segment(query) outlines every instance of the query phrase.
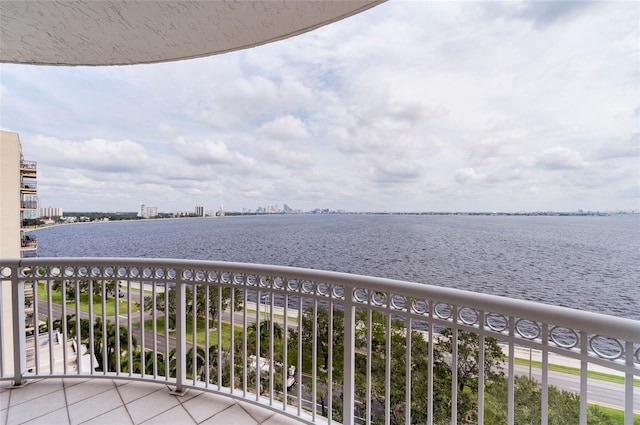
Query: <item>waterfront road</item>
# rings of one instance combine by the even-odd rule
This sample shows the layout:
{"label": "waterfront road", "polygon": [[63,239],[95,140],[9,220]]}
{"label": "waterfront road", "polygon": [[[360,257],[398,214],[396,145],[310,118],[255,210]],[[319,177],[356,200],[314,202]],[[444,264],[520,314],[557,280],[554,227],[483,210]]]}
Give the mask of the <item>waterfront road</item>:
{"label": "waterfront road", "polygon": [[[595,379],[588,379],[588,402],[622,410],[624,406],[625,393],[623,385]],[[564,390],[579,393],[580,389],[580,377],[562,372],[549,371],[548,383]],[[640,388],[634,386],[634,412],[640,415]],[[145,349],[149,350],[154,348],[152,331],[148,330],[144,332]],[[155,345],[160,352],[165,352],[165,339],[163,334],[158,333]],[[529,365],[515,365],[515,372],[520,375],[529,376]],[[142,330],[138,327],[132,326],[132,332],[140,345],[142,341]],[[541,382],[541,370],[534,367],[531,370],[531,377]],[[235,312],[234,319],[236,325],[241,325],[243,321],[243,313]],[[61,317],[61,305],[52,305],[54,317]],[[40,313],[47,311],[46,302],[38,301]],[[120,325],[128,326],[127,316],[120,315],[119,320]],[[246,316],[249,323],[255,320],[255,310]],[[133,314],[133,323],[140,322],[140,312]],[[169,348],[175,347],[175,338],[170,336]],[[222,316],[224,321],[230,320],[228,312]],[[75,309],[68,309],[66,314],[75,314]],[[81,317],[88,318],[88,314],[81,312]],[[295,320],[290,320],[290,326],[296,323]],[[115,323],[114,317],[109,317],[112,323]],[[518,353],[519,357],[529,357]],[[275,320],[282,323],[281,317]],[[43,314],[39,319],[44,319]]]}
{"label": "waterfront road", "polygon": [[[592,378],[588,380],[587,394],[589,403],[596,404],[622,410],[624,406],[625,393],[623,384],[614,383]],[[548,383],[561,389],[575,393],[580,393],[580,376],[563,373],[562,372],[548,371]],[[634,386],[634,412],[640,415],[640,388]],[[515,371],[517,375],[529,376],[529,367],[526,365],[515,365]],[[541,383],[541,369],[531,368],[531,377]]]}

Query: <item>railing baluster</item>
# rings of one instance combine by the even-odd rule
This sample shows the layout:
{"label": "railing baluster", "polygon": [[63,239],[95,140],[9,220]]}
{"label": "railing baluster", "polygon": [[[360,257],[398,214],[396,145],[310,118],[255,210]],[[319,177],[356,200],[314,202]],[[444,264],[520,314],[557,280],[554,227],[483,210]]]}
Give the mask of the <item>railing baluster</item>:
{"label": "railing baluster", "polygon": [[451,384],[452,388],[451,405],[451,423],[455,425],[458,421],[457,409],[458,405],[458,343],[459,333],[457,325],[458,311],[458,307],[453,305],[451,313],[453,318],[454,327],[452,330],[452,351],[451,366],[452,380]]}
{"label": "railing baluster", "polygon": [[[344,357],[343,362],[344,366],[343,377],[344,390],[343,409],[343,425],[354,425],[355,405],[355,344],[356,340],[355,335],[355,306],[353,300],[353,294],[354,288],[344,285],[344,334],[343,338],[344,352]],[[301,326],[301,321],[298,325]]]}
{"label": "railing baluster", "polygon": [[[140,290],[139,289],[140,321],[140,334],[141,336],[139,344],[140,344],[140,365],[141,373],[143,376],[146,370],[145,348],[146,350],[145,335],[145,326],[144,297],[144,281],[142,280],[144,276],[141,272],[138,277]],[[119,333],[119,329],[116,329],[116,333]]]}
{"label": "railing baluster", "polygon": [[434,315],[434,302],[429,300],[429,319],[430,317],[428,333],[429,334],[428,349],[428,412],[428,425],[433,425],[434,421],[433,415],[434,411],[433,407],[434,401],[434,385],[433,387],[434,379],[434,325],[433,321]]}
{"label": "railing baluster", "polygon": [[298,381],[297,390],[297,415],[300,416],[302,411],[302,381],[303,359],[302,334],[303,312],[303,300],[302,296],[298,296],[298,322],[297,355],[297,363],[298,367],[296,372]]}
{"label": "railing baluster", "polygon": [[485,327],[485,316],[484,311],[478,311],[479,335],[479,347],[478,370],[478,410],[477,414],[478,418],[478,425],[484,425],[484,402],[485,398],[484,396],[485,384],[485,360],[486,338],[484,333]]}
{"label": "railing baluster", "polygon": [[587,376],[588,368],[587,358],[588,354],[588,336],[586,332],[582,331],[580,334],[580,340],[581,342],[580,347],[582,358],[581,356],[580,379],[580,425],[587,425],[587,417],[588,385],[588,374]]}
{"label": "railing baluster", "polygon": [[[171,315],[169,311],[169,286],[167,281],[165,279],[163,287],[164,309],[163,315],[164,317],[164,338],[165,342],[164,353],[164,360],[165,378],[167,381],[171,378],[171,374],[170,343],[169,345],[170,340],[169,335],[170,337],[169,324]],[[154,303],[154,309],[156,308]]]}
{"label": "railing baluster", "polygon": [[62,333],[62,342],[61,340],[63,355],[63,374],[67,374],[68,370],[67,363],[68,363],[67,340],[68,342],[67,323],[67,308],[66,291],[67,293],[66,285],[67,283],[65,279],[63,279],[61,288],[62,296],[62,315],[61,319]]}
{"label": "railing baluster", "polygon": [[186,367],[185,363],[186,355],[186,292],[185,294],[186,285],[183,281],[183,269],[176,269],[177,274],[175,283],[176,307],[176,388],[173,393],[180,395],[185,393],[184,387],[186,375]]}
{"label": "railing baluster", "polygon": [[[121,365],[120,356],[121,354],[120,337],[119,296],[119,285],[116,280],[115,287],[114,305],[115,317],[115,338],[116,374],[121,376]],[[132,365],[130,363],[127,369],[132,369]],[[144,331],[144,323],[142,323],[141,326]],[[144,355],[144,347],[142,350],[142,355]],[[141,310],[143,310],[143,304],[141,304]],[[144,370],[142,372],[144,375]]]}
{"label": "railing baluster", "polygon": [[259,400],[261,383],[261,368],[260,364],[261,350],[260,342],[261,332],[261,320],[260,315],[261,301],[261,291],[258,290],[256,293],[257,294],[256,305],[256,318],[255,322],[256,328],[255,336],[256,340],[255,365],[256,389],[256,401]]}
{"label": "railing baluster", "polygon": [[243,349],[242,358],[242,368],[243,372],[242,379],[242,385],[243,397],[247,397],[248,385],[247,379],[248,371],[248,361],[247,350],[248,330],[248,289],[242,289],[243,295],[243,312],[242,335],[243,335],[242,342],[242,351]]}
{"label": "railing baluster", "polygon": [[[34,331],[34,349],[35,367],[35,371],[36,375],[40,375],[40,351],[39,346],[40,332],[39,319],[40,315],[38,298],[39,290],[39,282],[34,278],[33,285],[33,309]],[[1,332],[2,326],[0,326],[0,350],[2,350],[2,336]],[[0,318],[2,314],[1,309],[1,302],[2,304],[1,295],[1,288],[0,290]],[[2,362],[2,354],[0,354],[0,366]]]}
{"label": "railing baluster", "polygon": [[[9,330],[5,330],[6,323],[3,319],[3,323],[0,323],[0,377],[5,377],[7,374],[5,370],[5,338],[9,339],[7,334],[9,334]],[[10,293],[12,292],[10,280],[0,280],[0,318],[7,317],[4,315],[12,314],[12,312],[7,312],[5,309],[5,304],[3,296],[5,290]],[[11,276],[15,275],[16,271],[14,267],[10,267],[6,266],[10,269]],[[13,338],[13,326],[10,334]],[[7,290],[7,282],[10,284]],[[11,305],[11,302],[6,304]]]}
{"label": "railing baluster", "polygon": [[24,279],[18,276],[20,268],[16,267],[15,273],[11,274],[12,314],[13,351],[14,373],[14,386],[18,387],[24,385],[23,374],[26,370],[26,349],[24,313],[25,308],[24,291]]}
{"label": "railing baluster", "polygon": [[[223,304],[222,302],[223,290],[222,286],[218,286],[218,317],[217,330],[218,336],[217,341],[218,345],[217,356],[218,366],[217,370],[218,382],[218,390],[222,389],[223,370],[222,369],[222,324]],[[232,324],[230,330],[230,334],[233,335],[234,329]],[[231,316],[233,316],[233,309],[231,312]],[[229,386],[233,389],[233,384]],[[230,322],[233,323],[233,320]]]}
{"label": "railing baluster", "polygon": [[405,424],[411,424],[411,407],[412,403],[411,396],[411,377],[412,355],[411,351],[412,349],[412,321],[410,317],[407,317],[406,322],[406,342],[405,365]]}
{"label": "railing baluster", "polygon": [[634,392],[634,376],[632,371],[633,369],[634,344],[630,341],[626,341],[624,349],[625,349],[625,364],[627,368],[625,372],[625,398],[624,421],[624,425],[633,425],[634,419],[634,408],[633,404]]}
{"label": "railing baluster", "polygon": [[[204,319],[205,323],[205,348],[204,352],[205,358],[205,369],[204,371],[205,387],[208,388],[210,384],[210,352],[209,354],[210,343],[210,285],[206,284],[204,285],[205,309],[205,315]],[[222,314],[220,310],[218,310],[218,320],[219,322]],[[220,376],[218,373],[218,390],[220,390]],[[218,327],[218,337],[222,333]],[[222,350],[220,345],[218,342],[218,351]],[[220,369],[220,364],[218,361],[218,369]]]}
{"label": "railing baluster", "polygon": [[[284,305],[283,310],[284,314],[283,321],[283,362],[282,366],[283,384],[283,410],[285,410],[288,403],[288,336],[288,303],[289,297],[286,292],[284,295]],[[285,282],[285,287],[287,286],[287,282]]]}
{"label": "railing baluster", "polygon": [[515,384],[515,368],[514,364],[515,354],[514,340],[515,326],[515,320],[513,316],[509,316],[509,348],[508,371],[508,400],[507,404],[508,412],[508,425],[514,425],[515,417],[514,388]]}
{"label": "railing baluster", "polygon": [[[390,415],[391,407],[390,409],[391,389],[391,319],[391,315],[387,307],[387,311],[383,314],[385,314],[386,322],[385,337],[386,341],[385,346],[385,424],[388,425],[390,424]],[[386,303],[389,303],[388,299]]]}
{"label": "railing baluster", "polygon": [[312,354],[312,420],[316,421],[317,405],[317,400],[316,396],[317,392],[317,323],[318,319],[317,314],[317,299],[314,298],[313,303],[313,319]]}
{"label": "railing baluster", "polygon": [[[235,288],[231,286],[230,291],[230,329],[230,348],[229,350],[231,354],[230,357],[230,382],[229,384],[230,392],[233,393],[235,389],[235,308],[234,310],[235,302]],[[223,367],[219,363],[219,368]],[[221,359],[221,353],[219,357]],[[221,350],[220,346],[218,349]]]}
{"label": "railing baluster", "polygon": [[192,382],[194,386],[195,386],[198,379],[197,375],[198,367],[198,355],[197,334],[197,287],[195,283],[190,285],[192,292],[191,316],[192,324],[192,342],[191,346],[192,354]]}
{"label": "railing baluster", "polygon": [[90,279],[88,289],[89,293],[88,295],[89,307],[88,305],[89,323],[88,348],[87,350],[90,355],[90,375],[94,375],[96,366],[95,363],[96,362],[94,348],[94,314],[93,301],[94,281]]}
{"label": "railing baluster", "polygon": [[328,320],[328,339],[327,343],[328,347],[328,357],[327,394],[328,423],[330,424],[332,421],[332,402],[333,394],[332,390],[333,384],[333,340],[334,342],[333,333],[333,317],[334,313],[333,308],[333,302],[330,302],[328,308],[329,317]]}
{"label": "railing baluster", "polygon": [[[157,286],[155,281],[152,281],[151,295],[152,301],[152,318],[153,348],[152,359],[153,357],[153,373],[154,379],[158,379],[158,343],[157,320]],[[141,331],[144,332],[146,328],[144,322],[141,325]],[[144,285],[141,281],[141,290],[144,294]],[[140,309],[144,309],[144,304],[142,304]],[[168,334],[165,334],[165,338],[168,338]],[[141,371],[143,374],[147,371],[143,370]],[[144,352],[144,348],[141,350]]]}
{"label": "railing baluster", "polygon": [[49,319],[48,328],[48,339],[49,361],[49,373],[51,376],[54,372],[54,362],[53,335],[53,323],[54,319],[53,315],[52,288],[52,281],[47,279],[47,299]]}
{"label": "railing baluster", "polygon": [[270,307],[269,318],[269,330],[270,334],[269,351],[269,405],[272,406],[274,401],[274,376],[275,378],[274,369],[274,364],[275,360],[274,355],[274,314],[273,309],[274,297],[272,292],[269,292],[269,303]]}
{"label": "railing baluster", "polygon": [[[131,284],[131,280],[127,278],[127,328],[128,332],[127,345],[127,353],[129,369],[129,376],[133,376],[133,324],[132,303]],[[139,291],[144,292],[144,286],[141,280],[139,284]],[[152,305],[155,310],[155,300],[152,300]],[[141,326],[141,332],[144,332],[144,323]],[[144,303],[140,305],[141,310],[145,308]],[[117,280],[119,287],[120,283],[120,280]],[[168,333],[164,334],[168,336]]]}
{"label": "railing baluster", "polygon": [[[103,375],[107,374],[109,369],[108,364],[108,334],[106,308],[106,283],[104,279],[101,282],[101,305],[102,315],[101,319],[102,323],[102,343],[103,365]],[[63,315],[65,314],[63,311]],[[65,363],[66,365],[66,358]]]}
{"label": "railing baluster", "polygon": [[[80,281],[76,280],[75,294],[76,302],[75,310],[76,320],[76,324],[75,328],[76,334],[76,362],[77,368],[76,372],[78,375],[81,374],[82,364],[81,335],[81,328],[80,324],[81,322],[80,305],[81,301],[80,290]],[[116,347],[116,352],[119,352],[118,347]]]}
{"label": "railing baluster", "polygon": [[544,323],[542,329],[542,371],[541,369],[542,376],[541,391],[542,389],[541,400],[541,425],[548,425],[548,359],[549,333],[548,324]]}
{"label": "railing baluster", "polygon": [[[372,407],[372,396],[371,398],[372,390],[372,321],[373,311],[371,308],[367,308],[367,356],[366,363],[367,361],[366,370],[366,425],[371,425]],[[347,344],[346,335],[345,336],[345,344]],[[353,303],[351,303],[351,308],[353,308]],[[355,336],[354,338],[354,345],[355,343]],[[355,367],[354,363],[353,367]]]}

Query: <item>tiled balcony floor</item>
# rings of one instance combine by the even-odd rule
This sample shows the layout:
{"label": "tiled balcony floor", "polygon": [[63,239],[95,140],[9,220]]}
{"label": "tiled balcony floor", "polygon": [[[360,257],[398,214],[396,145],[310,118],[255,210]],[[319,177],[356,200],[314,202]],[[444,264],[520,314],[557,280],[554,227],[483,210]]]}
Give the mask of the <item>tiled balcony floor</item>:
{"label": "tiled balcony floor", "polygon": [[27,424],[182,424],[255,424],[274,425],[281,424],[292,425],[300,423],[290,418],[256,406],[220,395],[190,389],[184,397],[170,395],[168,385],[133,381],[104,379],[76,379],[66,378],[34,380],[24,387],[15,389],[9,388],[12,383],[8,381],[0,381],[0,425]]}

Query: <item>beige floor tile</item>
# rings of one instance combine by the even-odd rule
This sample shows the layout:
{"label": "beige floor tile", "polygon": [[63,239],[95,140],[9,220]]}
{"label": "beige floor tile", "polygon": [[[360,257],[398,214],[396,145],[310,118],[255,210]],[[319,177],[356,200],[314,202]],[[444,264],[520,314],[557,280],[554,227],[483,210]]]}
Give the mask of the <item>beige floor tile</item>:
{"label": "beige floor tile", "polygon": [[122,406],[123,403],[115,387],[113,389],[97,394],[73,404],[68,405],[69,416],[72,424],[78,424],[93,418],[99,417],[102,414]]}
{"label": "beige floor tile", "polygon": [[301,423],[300,422],[289,417],[281,414],[274,414],[274,415],[267,419],[266,421],[262,422],[262,425],[298,425]]}
{"label": "beige floor tile", "polygon": [[8,390],[4,391],[0,391],[0,410],[7,409],[9,405],[9,401],[11,392]]}
{"label": "beige floor tile", "polygon": [[8,411],[7,409],[2,409],[4,410],[0,410],[0,424],[4,425],[7,421],[7,417]]}
{"label": "beige floor tile", "polygon": [[133,401],[143,397],[154,392],[161,390],[165,390],[167,387],[162,384],[152,384],[141,382],[137,382],[133,381],[126,384],[118,386],[117,389],[125,403],[129,403]]}
{"label": "beige floor tile", "polygon": [[65,380],[65,392],[68,404],[72,404],[110,390],[116,388],[112,380],[92,379],[69,387],[67,384],[68,380]]}
{"label": "beige floor tile", "polygon": [[36,418],[24,423],[30,425],[35,425],[39,424],[43,425],[60,424],[65,424],[69,423],[69,417],[66,408],[61,408],[45,415]]}
{"label": "beige floor tile", "polygon": [[227,409],[221,412],[205,421],[200,424],[202,425],[238,424],[249,425],[256,425],[257,423],[245,410],[236,403]]}
{"label": "beige floor tile", "polygon": [[131,417],[136,424],[143,422],[178,405],[179,403],[175,396],[171,395],[166,387],[131,402],[126,405],[126,407]]}
{"label": "beige floor tile", "polygon": [[109,425],[113,424],[122,425],[132,425],[133,423],[125,407],[122,406],[107,412],[99,416],[82,423],[82,425]]}
{"label": "beige floor tile", "polygon": [[269,410],[252,404],[244,401],[239,401],[238,404],[245,410],[260,424],[275,413]]}
{"label": "beige floor tile", "polygon": [[164,425],[168,424],[175,425],[198,425],[181,405],[175,407],[142,423],[144,425]]}
{"label": "beige floor tile", "polygon": [[91,381],[95,382],[98,381],[94,379],[90,381],[90,378],[84,378],[86,377],[80,378],[71,378],[65,377],[63,383],[64,381],[64,387],[67,388],[84,383],[88,381],[91,382]]}
{"label": "beige floor tile", "polygon": [[[178,401],[182,403],[186,402],[187,401],[204,393],[203,391],[191,389],[188,389],[184,395],[180,396],[176,396]],[[172,390],[175,388],[172,386],[168,387]]]}
{"label": "beige floor tile", "polygon": [[199,423],[226,409],[234,403],[234,400],[227,397],[204,393],[183,403],[183,405],[194,419]]}
{"label": "beige floor tile", "polygon": [[[41,396],[28,402],[17,405],[11,405],[8,412],[7,425],[17,424],[22,423],[47,414],[59,409],[65,407],[66,403],[64,392],[61,388],[60,390]],[[36,385],[44,385],[47,383],[43,382]],[[12,393],[16,391],[17,390],[13,390]],[[13,400],[13,393],[11,398]]]}
{"label": "beige floor tile", "polygon": [[43,396],[63,389],[63,384],[61,379],[48,379],[44,380],[40,380],[36,382],[31,382],[23,387],[14,389],[11,390],[10,402],[10,406],[14,406]]}

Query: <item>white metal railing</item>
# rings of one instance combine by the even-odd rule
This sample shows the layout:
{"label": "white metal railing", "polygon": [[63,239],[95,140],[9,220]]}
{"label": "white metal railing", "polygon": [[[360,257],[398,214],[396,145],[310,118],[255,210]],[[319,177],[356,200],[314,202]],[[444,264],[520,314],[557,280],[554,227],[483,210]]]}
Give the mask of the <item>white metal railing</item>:
{"label": "white metal railing", "polygon": [[0,325],[0,379],[11,379],[18,386],[33,377],[86,376],[161,381],[174,385],[177,395],[189,388],[204,389],[255,403],[308,423],[328,422],[357,423],[492,423],[504,405],[506,423],[518,423],[515,395],[520,387],[515,353],[522,347],[540,354],[539,423],[548,424],[553,392],[550,383],[550,356],[563,356],[579,369],[579,423],[587,424],[590,387],[589,366],[602,366],[621,376],[621,402],[626,424],[633,424],[635,377],[640,376],[640,322],[632,320],[530,302],[414,283],[332,272],[263,265],[182,260],[110,258],[35,258],[31,259],[0,259],[0,317],[12,316],[12,326]]}

